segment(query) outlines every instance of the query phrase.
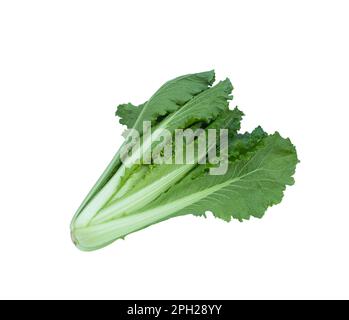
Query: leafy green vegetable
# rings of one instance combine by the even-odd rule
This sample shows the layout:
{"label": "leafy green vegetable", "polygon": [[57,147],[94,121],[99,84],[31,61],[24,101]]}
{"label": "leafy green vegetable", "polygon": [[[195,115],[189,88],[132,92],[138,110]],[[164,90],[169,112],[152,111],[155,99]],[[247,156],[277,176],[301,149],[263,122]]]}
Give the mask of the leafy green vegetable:
{"label": "leafy green vegetable", "polygon": [[[216,217],[229,221],[233,218],[241,221],[252,217],[262,217],[267,208],[281,201],[286,186],[294,184],[293,175],[298,161],[296,151],[289,139],[284,139],[277,133],[268,136],[259,126],[250,133],[238,134],[243,113],[237,108],[230,110],[228,105],[233,87],[228,78],[212,87],[215,77],[212,71],[178,77],[166,83],[145,103],[137,107],[130,103],[119,105],[116,113],[121,123],[138,132],[140,136],[134,145],[134,153],[123,161],[122,150],[131,138],[131,130],[124,143],[107,168],[78,209],[71,223],[71,232],[74,243],[82,250],[95,250],[129,234],[161,221],[184,214],[203,215],[210,211]],[[162,148],[160,155],[164,154],[166,147],[174,147],[177,141],[175,137],[178,129],[190,129],[196,133],[188,144],[196,150],[190,162],[175,163],[177,153],[171,153],[167,159],[171,164],[157,163],[155,157],[151,158],[151,163],[146,162],[144,154]],[[227,144],[219,144],[219,137],[206,141],[204,150],[199,148],[201,139],[208,137],[216,128],[222,135],[227,132]],[[217,162],[210,162],[213,151],[216,159],[226,164],[225,172],[221,174],[212,174],[211,169],[219,167]],[[143,121],[149,121],[152,125],[152,132],[144,131]],[[187,155],[187,150],[180,147],[181,155]],[[158,141],[163,136],[163,145]]]}
{"label": "leafy green vegetable", "polygon": [[147,102],[137,107],[130,103],[128,104],[119,105],[119,106],[115,114],[121,117],[121,123],[127,125],[128,128],[134,128],[142,132],[142,121],[150,121],[154,124],[157,119],[175,111],[179,109],[190,100],[213,84],[215,77],[214,71],[209,71],[196,74],[185,75],[174,79],[165,83]]}

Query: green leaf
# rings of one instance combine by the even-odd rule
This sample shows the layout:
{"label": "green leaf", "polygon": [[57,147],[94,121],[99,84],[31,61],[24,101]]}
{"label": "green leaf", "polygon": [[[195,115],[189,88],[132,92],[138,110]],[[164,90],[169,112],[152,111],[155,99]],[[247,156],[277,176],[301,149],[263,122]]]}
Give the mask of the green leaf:
{"label": "green leaf", "polygon": [[166,125],[166,129],[172,131],[176,129],[184,129],[198,122],[204,122],[209,123],[217,118],[220,113],[228,110],[229,100],[232,99],[231,93],[233,88],[229,79],[220,82],[211,88],[203,92],[192,99],[180,109],[169,116],[169,117],[163,120]]}
{"label": "green leaf", "polygon": [[[130,128],[132,127],[142,133],[143,131],[143,121],[151,121],[153,124],[157,119],[177,110],[195,96],[211,86],[215,79],[215,75],[214,70],[193,74],[183,75],[167,82],[163,85],[156,92],[147,102],[139,106],[140,111],[130,104],[121,106],[116,112],[122,115],[122,122]],[[74,216],[73,221],[77,219],[83,210],[89,205],[92,200],[105,186],[116,173],[121,165],[119,149],[104,171],[83,201]],[[98,201],[98,206],[91,204],[89,211],[97,208],[106,203],[103,195],[103,200]],[[118,182],[116,182],[113,188],[117,188]]]}
{"label": "green leaf", "polygon": [[[230,164],[228,171],[225,175],[217,176],[210,175],[205,172],[203,176],[196,177],[191,180],[187,179],[185,183],[179,183],[170,189],[152,205],[158,206],[168,203],[172,203],[181,199],[192,203],[178,211],[177,214],[186,214],[191,213],[197,215],[203,215],[206,211],[211,211],[215,216],[227,221],[233,218],[241,220],[248,219],[252,216],[260,218],[269,206],[279,203],[282,199],[286,185],[291,185],[295,182],[292,177],[295,171],[295,167],[298,162],[296,151],[289,139],[283,139],[277,132],[273,135],[263,138],[254,149],[248,153],[241,159]],[[191,190],[191,195],[188,197],[185,190]],[[192,202],[189,197],[193,198]]]}
{"label": "green leaf", "polygon": [[121,105],[117,109],[116,114],[121,117],[120,123],[127,125],[129,128],[133,128],[137,130],[141,133],[143,129],[142,126],[144,121],[151,121],[153,125],[158,119],[178,110],[195,96],[207,89],[212,85],[215,79],[215,74],[213,70],[201,73],[191,74],[178,77],[167,82],[157,90],[153,96],[145,103],[137,107],[131,104]]}
{"label": "green leaf", "polygon": [[260,218],[268,207],[280,202],[286,186],[294,184],[293,175],[298,161],[295,149],[289,139],[284,139],[277,133],[270,136],[265,137],[251,153],[245,155],[244,159],[237,160],[230,165],[227,174],[220,176],[212,176],[205,174],[177,183],[161,196],[154,201],[137,212],[102,223],[74,230],[74,238],[78,246],[84,250],[93,250],[104,246],[119,238],[123,238],[128,234],[172,217],[186,214],[203,215],[209,210],[217,217],[229,222],[233,217],[240,220],[248,219],[252,216]]}
{"label": "green leaf", "polygon": [[258,145],[261,140],[267,136],[267,133],[260,127],[255,128],[251,133],[247,132],[243,134],[239,134],[234,136],[231,136],[229,140],[229,159],[232,161],[240,158],[247,153],[252,151]]}
{"label": "green leaf", "polygon": [[[133,174],[127,178],[133,184],[133,188],[128,189],[127,193],[120,197],[118,191],[113,197],[112,201],[99,211],[99,213],[91,220],[91,224],[97,224],[112,219],[132,213],[148,204],[185,176],[190,171],[199,166],[196,158],[196,162],[192,164],[153,165],[141,166],[136,169]],[[208,129],[218,128],[222,129],[229,128],[232,134],[233,130],[237,131],[240,126],[242,112],[237,109],[227,111],[220,115],[220,117],[209,126]],[[145,172],[140,176],[139,171]],[[136,175],[136,179],[132,178]]]}
{"label": "green leaf", "polygon": [[138,106],[136,106],[131,103],[124,104],[120,104],[117,108],[117,110],[114,114],[119,117],[119,120],[120,124],[125,125],[130,129],[134,126],[137,119],[142,111],[144,106],[147,102],[144,103]]}

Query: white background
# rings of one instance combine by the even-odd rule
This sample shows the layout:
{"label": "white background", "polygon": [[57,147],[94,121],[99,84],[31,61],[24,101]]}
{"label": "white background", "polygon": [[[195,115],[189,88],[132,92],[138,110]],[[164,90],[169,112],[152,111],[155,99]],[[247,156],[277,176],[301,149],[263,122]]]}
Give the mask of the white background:
{"label": "white background", "polygon": [[[0,1],[0,132],[1,136],[0,167],[0,298],[131,299],[207,298],[216,299],[349,298],[349,213],[347,199],[349,76],[348,1],[178,1],[14,1]],[[301,162],[297,169],[295,186],[287,189],[282,204],[270,209],[262,220],[226,223],[215,218],[204,219],[187,216],[170,220],[136,233],[101,250],[89,253],[79,252],[70,241],[69,220],[85,195],[120,145],[122,128],[114,116],[116,104],[124,102],[142,103],[165,81],[182,74],[207,70],[216,68],[218,78],[229,77],[234,85],[234,101],[246,114],[242,130],[249,130],[260,124],[269,132],[277,130],[296,144]]]}

